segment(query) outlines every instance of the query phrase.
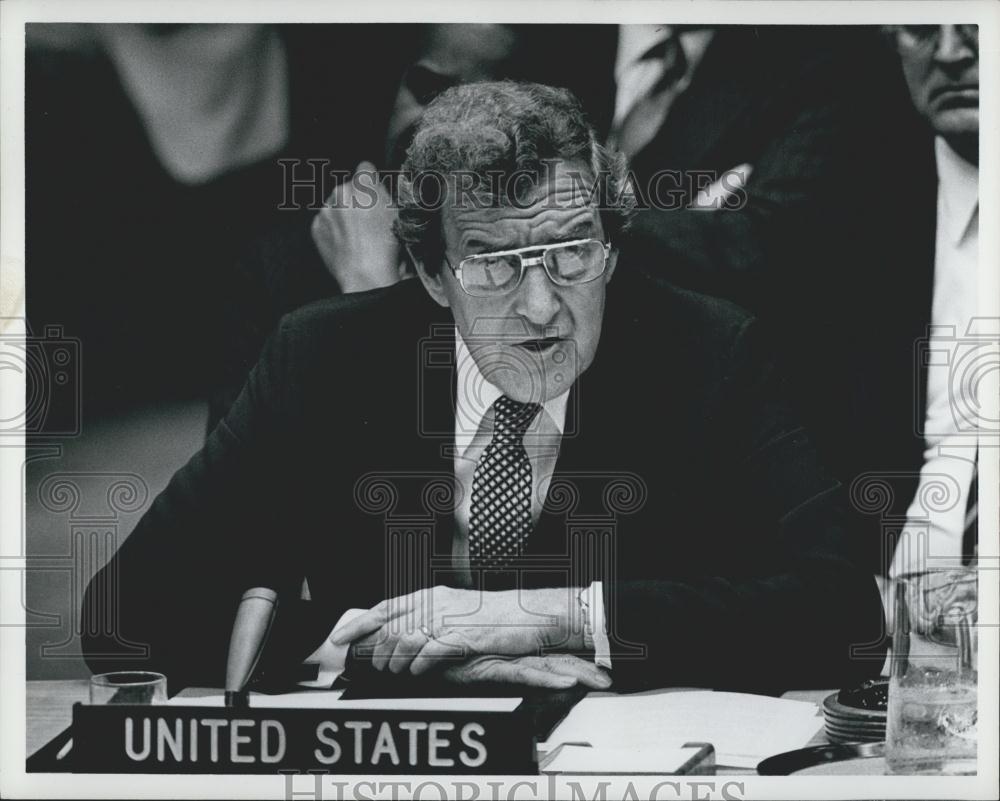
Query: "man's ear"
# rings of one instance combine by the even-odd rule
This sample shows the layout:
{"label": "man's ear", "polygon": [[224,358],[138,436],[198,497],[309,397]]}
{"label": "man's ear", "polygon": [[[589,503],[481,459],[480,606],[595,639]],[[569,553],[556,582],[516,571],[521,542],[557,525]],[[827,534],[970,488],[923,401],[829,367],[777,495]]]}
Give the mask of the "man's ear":
{"label": "man's ear", "polygon": [[406,249],[411,261],[418,276],[428,293],[440,306],[448,308],[449,304],[444,289],[441,273],[443,266],[439,267],[438,272],[432,275],[426,270],[425,263],[422,259],[417,258],[409,246],[407,244]]}
{"label": "man's ear", "polygon": [[610,282],[613,276],[617,263],[619,253],[617,248],[612,248],[609,254],[605,272],[605,282],[606,284]]}

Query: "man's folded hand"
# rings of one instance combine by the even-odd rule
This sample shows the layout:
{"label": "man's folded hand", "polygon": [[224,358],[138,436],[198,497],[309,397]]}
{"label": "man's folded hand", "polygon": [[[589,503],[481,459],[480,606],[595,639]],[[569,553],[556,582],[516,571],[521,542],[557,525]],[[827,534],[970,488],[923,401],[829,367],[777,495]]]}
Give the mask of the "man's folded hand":
{"label": "man's folded hand", "polygon": [[419,675],[437,666],[456,665],[477,656],[540,656],[555,650],[573,651],[583,649],[583,627],[578,599],[579,589],[565,588],[484,592],[439,586],[384,601],[334,631],[330,639],[335,646],[354,642],[359,653],[370,655],[373,668]]}
{"label": "man's folded hand", "polygon": [[611,677],[593,663],[571,655],[562,655],[509,657],[495,656],[482,656],[471,659],[461,664],[448,667],[443,674],[447,681],[462,685],[471,685],[488,683],[509,684],[552,689],[565,689],[578,684],[594,690],[608,689],[611,685]]}

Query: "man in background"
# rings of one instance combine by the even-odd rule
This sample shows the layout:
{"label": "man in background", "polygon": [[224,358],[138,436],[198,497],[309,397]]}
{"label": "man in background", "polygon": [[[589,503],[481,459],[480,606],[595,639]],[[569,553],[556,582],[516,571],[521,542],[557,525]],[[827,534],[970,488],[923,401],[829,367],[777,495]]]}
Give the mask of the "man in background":
{"label": "man in background", "polygon": [[926,157],[933,156],[933,164],[924,161],[924,174],[915,176],[915,190],[927,228],[914,231],[904,266],[920,293],[916,311],[923,326],[913,341],[925,347],[913,383],[919,402],[913,406],[917,448],[901,502],[906,504],[906,523],[892,556],[890,576],[969,559],[975,553],[977,532],[976,482],[978,411],[974,362],[991,335],[976,319],[978,295],[978,222],[979,94],[978,27],[973,25],[942,25],[938,26],[893,26],[886,31],[897,52],[914,107],[921,117]]}

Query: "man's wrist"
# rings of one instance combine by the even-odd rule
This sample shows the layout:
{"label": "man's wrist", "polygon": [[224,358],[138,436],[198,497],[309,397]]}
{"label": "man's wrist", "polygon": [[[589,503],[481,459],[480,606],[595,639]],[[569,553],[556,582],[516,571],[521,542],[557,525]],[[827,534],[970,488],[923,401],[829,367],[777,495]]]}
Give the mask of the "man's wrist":
{"label": "man's wrist", "polygon": [[582,618],[581,622],[583,638],[583,646],[585,650],[592,652],[595,648],[593,627],[594,623],[594,616],[589,597],[589,588],[581,588],[577,596]]}
{"label": "man's wrist", "polygon": [[584,624],[585,612],[580,603],[579,598],[582,588],[578,587],[535,590],[539,598],[539,604],[531,604],[527,607],[541,614],[555,616],[554,624],[548,625],[542,622],[544,634],[542,641],[545,648],[572,651],[584,651]]}

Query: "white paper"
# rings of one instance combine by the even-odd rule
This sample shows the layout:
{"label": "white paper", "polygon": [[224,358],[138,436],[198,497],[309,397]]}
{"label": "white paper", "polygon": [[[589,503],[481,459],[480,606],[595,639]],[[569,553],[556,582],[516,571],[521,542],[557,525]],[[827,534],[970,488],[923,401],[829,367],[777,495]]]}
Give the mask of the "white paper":
{"label": "white paper", "polygon": [[[417,711],[511,712],[520,704],[523,699],[516,697],[453,698],[383,698],[340,700],[343,690],[325,690],[321,691],[304,691],[273,695],[250,692],[250,704],[251,708],[283,708],[360,709]],[[217,689],[187,688],[168,701],[167,705],[218,707],[224,706],[224,694]]]}
{"label": "white paper", "polygon": [[764,758],[805,746],[824,724],[818,706],[810,702],[779,699],[760,695],[706,691],[679,691],[629,696],[599,695],[591,694],[576,705],[539,750],[549,752],[562,743],[587,743],[597,748],[621,748],[638,751],[660,742],[708,742],[715,746],[717,764],[738,767],[753,767]]}
{"label": "white paper", "polygon": [[[299,686],[308,688],[321,689],[328,689],[344,671],[350,645],[334,645],[328,638],[305,660],[305,664],[318,664],[317,678],[298,682]],[[350,608],[339,619],[331,631],[331,635],[338,629],[363,613],[368,610],[358,608]]]}
{"label": "white paper", "polygon": [[701,746],[685,747],[679,743],[673,745],[655,744],[639,749],[632,749],[624,747],[608,747],[564,746],[541,769],[541,773],[598,774],[643,774],[674,775],[699,752]]}

